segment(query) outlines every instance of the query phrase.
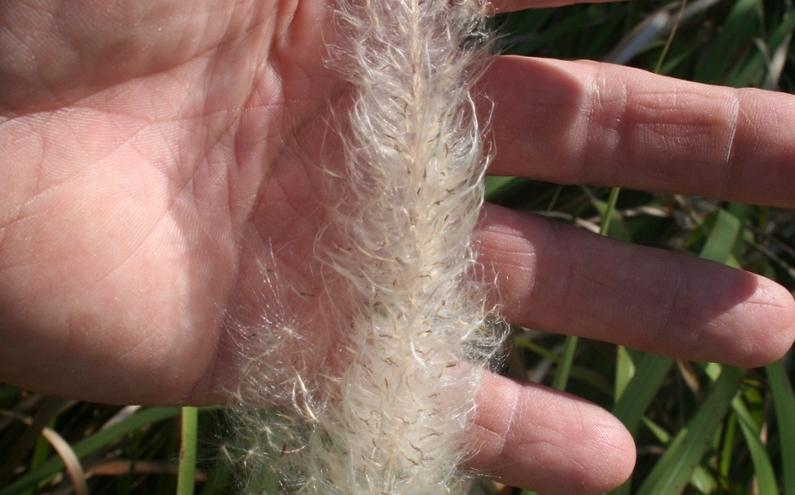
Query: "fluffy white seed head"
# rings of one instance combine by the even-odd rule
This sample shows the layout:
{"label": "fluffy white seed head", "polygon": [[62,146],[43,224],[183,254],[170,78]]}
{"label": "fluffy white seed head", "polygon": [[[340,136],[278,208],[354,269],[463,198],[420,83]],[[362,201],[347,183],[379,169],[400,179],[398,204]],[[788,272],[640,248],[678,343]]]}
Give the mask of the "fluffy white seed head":
{"label": "fluffy white seed head", "polygon": [[[304,368],[285,361],[273,376],[289,394],[273,409],[245,411],[240,420],[248,446],[237,457],[251,469],[250,491],[353,495],[431,495],[457,492],[460,462],[472,451],[462,435],[474,405],[478,373],[492,358],[500,339],[487,322],[484,286],[474,281],[475,260],[469,244],[482,200],[482,179],[487,162],[470,88],[484,67],[486,39],[481,4],[474,0],[367,0],[340,4],[337,11],[339,43],[331,49],[333,63],[350,82],[354,91],[350,114],[341,117],[346,163],[343,182],[337,179],[333,186],[346,188],[330,217],[337,242],[317,255],[336,274],[335,293],[328,293],[329,304],[344,299],[346,317],[334,333],[342,338],[324,373],[303,377]],[[266,323],[290,337],[290,314]]]}

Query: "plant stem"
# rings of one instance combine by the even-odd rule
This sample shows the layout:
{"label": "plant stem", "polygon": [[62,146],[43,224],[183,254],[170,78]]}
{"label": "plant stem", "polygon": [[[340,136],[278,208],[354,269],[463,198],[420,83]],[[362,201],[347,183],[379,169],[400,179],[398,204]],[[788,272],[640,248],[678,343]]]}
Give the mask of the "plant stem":
{"label": "plant stem", "polygon": [[194,492],[194,483],[196,463],[197,431],[198,415],[198,411],[196,407],[183,407],[181,419],[181,444],[179,456],[179,463],[177,489],[177,495],[192,495]]}

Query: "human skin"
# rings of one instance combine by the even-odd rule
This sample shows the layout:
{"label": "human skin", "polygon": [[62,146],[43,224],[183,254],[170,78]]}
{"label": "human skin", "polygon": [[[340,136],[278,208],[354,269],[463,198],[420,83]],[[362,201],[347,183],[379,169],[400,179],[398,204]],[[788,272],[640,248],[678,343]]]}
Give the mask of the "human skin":
{"label": "human skin", "polygon": [[[262,317],[264,283],[284,283],[294,293],[283,310],[303,315],[318,342],[318,361],[336,338],[324,331],[322,309],[328,302],[314,245],[327,222],[322,166],[337,156],[327,123],[346,105],[349,87],[327,64],[326,41],[333,39],[330,5],[321,0],[188,2],[181,0],[18,0],[0,5],[0,274],[0,380],[38,392],[104,403],[162,405],[225,403],[239,376],[238,327]],[[709,87],[604,64],[498,57],[477,88],[494,105],[491,131],[497,152],[489,172],[566,183],[584,183],[697,194],[723,199],[785,207],[795,207],[795,97],[767,92]],[[784,355],[795,338],[795,304],[787,290],[765,278],[674,253],[623,244],[488,204],[474,238],[479,260],[498,280],[503,316],[516,324],[547,331],[584,336],[687,359],[760,367]],[[545,493],[601,493],[621,483],[633,468],[635,452],[631,437],[609,413],[582,400],[538,386],[484,374],[470,434],[480,447],[469,467],[511,483]],[[279,278],[262,280],[263,259],[279,265]],[[501,11],[542,4],[506,1],[494,2]]]}

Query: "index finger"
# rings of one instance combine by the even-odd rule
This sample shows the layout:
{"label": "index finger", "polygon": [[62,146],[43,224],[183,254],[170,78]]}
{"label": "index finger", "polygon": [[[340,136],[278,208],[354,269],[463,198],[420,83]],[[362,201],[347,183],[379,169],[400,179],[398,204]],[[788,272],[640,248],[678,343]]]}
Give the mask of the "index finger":
{"label": "index finger", "polygon": [[753,89],[736,89],[710,86],[654,75],[641,70],[587,61],[570,62],[505,56],[498,58],[487,73],[483,88],[494,105],[492,120],[497,153],[488,173],[496,175],[513,175],[566,184],[580,183],[709,196],[717,199],[784,207],[795,206],[795,96]]}

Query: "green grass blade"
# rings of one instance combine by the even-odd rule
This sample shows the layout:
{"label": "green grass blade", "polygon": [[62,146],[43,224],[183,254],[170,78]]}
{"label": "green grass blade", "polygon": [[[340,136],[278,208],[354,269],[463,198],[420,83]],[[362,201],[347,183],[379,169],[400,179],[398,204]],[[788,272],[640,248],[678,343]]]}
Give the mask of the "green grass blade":
{"label": "green grass blade", "polygon": [[779,361],[766,367],[767,374],[772,392],[780,439],[784,488],[781,495],[795,495],[795,393],[786,373],[783,363]]}
{"label": "green grass blade", "polygon": [[[49,441],[45,437],[44,435],[40,435],[36,443],[33,453],[31,457],[30,466],[31,471],[35,470],[45,463],[51,450]],[[54,429],[57,419],[57,415],[49,421],[47,428]],[[31,488],[28,492],[28,495],[32,495],[35,493],[35,489]]]}
{"label": "green grass blade", "polygon": [[552,387],[557,390],[565,390],[567,385],[571,370],[575,352],[578,341],[578,337],[574,336],[568,336],[565,340],[563,351],[562,351],[557,370],[553,379]]}
{"label": "green grass blade", "polygon": [[528,40],[518,44],[510,49],[509,53],[526,55],[531,54],[546,46],[553,44],[557,40],[564,40],[569,39],[579,31],[592,20],[593,14],[587,10],[583,10],[582,12],[576,13],[558,22],[553,26],[542,32],[538,33]]}
{"label": "green grass blade", "polygon": [[512,13],[508,18],[508,21],[504,28],[503,32],[507,33],[522,34],[526,36],[528,32],[534,34],[543,30],[543,27],[555,13],[555,8],[539,8],[535,9],[529,9]]}
{"label": "green grass blade", "polygon": [[[729,76],[726,81],[727,85],[736,87],[745,86],[760,74],[768,69],[768,62],[764,56],[756,50],[749,58],[746,64],[742,67],[738,67],[737,71]],[[795,30],[795,15],[789,14],[775,29],[767,41],[767,50],[769,54],[773,54],[780,49],[787,49],[781,45],[789,42],[789,37]]]}
{"label": "green grass blade", "polygon": [[702,60],[702,64],[696,72],[695,79],[702,82],[719,83],[736,60],[739,50],[757,34],[758,22],[759,0],[737,0],[725,21],[720,32],[711,44]]}
{"label": "green grass blade", "polygon": [[664,444],[668,444],[671,440],[671,436],[664,428],[645,416],[641,419],[644,424],[652,433],[656,437],[660,443]]}
{"label": "green grass blade", "polygon": [[179,455],[179,461],[177,485],[177,495],[190,495],[194,494],[196,461],[197,438],[198,422],[198,411],[196,407],[183,407],[181,420],[181,443]]}
{"label": "green grass blade", "polygon": [[601,218],[599,235],[607,236],[628,242],[632,242],[631,233],[624,223],[620,214],[615,209],[617,200],[621,189],[617,187],[612,188],[607,202],[603,202],[591,197],[591,202],[600,214]]}
{"label": "green grass blade", "polygon": [[729,258],[740,233],[742,225],[739,219],[724,209],[718,209],[717,216],[715,222],[700,253],[700,257],[706,259],[721,263],[725,263]]}
{"label": "green grass blade", "polygon": [[718,485],[716,479],[711,475],[709,471],[702,466],[698,466],[689,481],[691,486],[695,487],[698,491],[706,495],[715,491]]}
{"label": "green grass blade", "polygon": [[779,48],[782,43],[786,42],[789,35],[795,32],[795,14],[789,13],[783,21],[775,28],[768,41],[768,48],[771,53],[775,52]]}
{"label": "green grass blade", "polygon": [[701,460],[710,447],[713,438],[722,422],[717,419],[724,417],[730,406],[731,402],[744,375],[746,370],[726,366],[704,402],[682,431],[677,435],[638,491],[637,495],[677,495],[683,492]]}
{"label": "green grass blade", "polygon": [[617,403],[622,396],[627,386],[636,374],[636,365],[633,359],[632,355],[626,347],[620,345],[617,346],[616,361],[615,392],[614,401]]}
{"label": "green grass blade", "polygon": [[778,495],[777,483],[773,468],[766,447],[761,443],[759,430],[747,408],[740,397],[736,396],[732,402],[732,408],[737,416],[741,431],[748,446],[758,483],[759,490],[757,495]]}
{"label": "green grass blade", "polygon": [[724,428],[720,458],[718,466],[718,470],[721,476],[728,478],[730,474],[731,465],[735,450],[735,443],[737,424],[738,422],[736,414],[730,414],[726,420]]}
{"label": "green grass blade", "polygon": [[[560,356],[540,345],[530,340],[517,336],[514,341],[516,345],[551,361],[557,366],[560,362]],[[588,373],[577,367],[572,365],[569,374],[573,377],[583,381],[595,389],[600,391],[607,395],[613,395],[614,390],[604,383],[596,379],[593,374]]]}
{"label": "green grass blade", "polygon": [[653,72],[659,75],[665,59],[669,51],[679,25],[680,24],[687,4],[687,0],[682,0],[680,6],[675,23],[667,39],[664,47]]}
{"label": "green grass blade", "polygon": [[492,201],[499,197],[504,192],[517,182],[516,177],[506,176],[489,176],[485,178],[485,187],[484,196],[487,201]]}
{"label": "green grass blade", "polygon": [[560,362],[560,357],[552,351],[530,340],[517,336],[514,340],[515,345],[519,346],[541,356],[541,357],[549,360],[556,364]]}
{"label": "green grass blade", "polygon": [[641,421],[642,416],[649,406],[675,360],[667,357],[646,354],[637,366],[637,371],[613,409],[613,414],[626,426],[630,433],[634,436]]}
{"label": "green grass blade", "polygon": [[[81,458],[102,448],[121,436],[155,422],[177,416],[181,408],[153,408],[140,411],[114,426],[98,432],[72,446],[74,453]],[[0,495],[18,495],[55,475],[65,468],[60,457],[53,457],[36,470],[29,473],[1,491]]]}
{"label": "green grass blade", "polygon": [[[612,412],[627,428],[631,435],[635,438],[644,413],[648,408],[675,360],[670,358],[648,354],[644,354],[640,361],[636,365],[636,369],[631,379],[625,386],[623,391],[615,405]],[[631,487],[631,479],[610,492],[609,495],[629,495]],[[627,356],[623,360],[629,360],[629,353],[624,349],[623,354]]]}
{"label": "green grass blade", "polygon": [[767,61],[765,56],[761,53],[757,47],[753,47],[750,52],[739,58],[739,61],[735,64],[733,68],[726,76],[722,85],[738,88],[752,86],[759,87],[763,81],[767,66]]}
{"label": "green grass blade", "polygon": [[606,208],[599,213],[602,215],[599,234],[605,237],[608,233],[610,224],[613,218],[618,197],[620,193],[621,189],[617,187],[611,189]]}

